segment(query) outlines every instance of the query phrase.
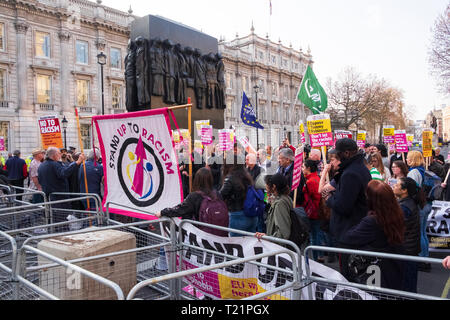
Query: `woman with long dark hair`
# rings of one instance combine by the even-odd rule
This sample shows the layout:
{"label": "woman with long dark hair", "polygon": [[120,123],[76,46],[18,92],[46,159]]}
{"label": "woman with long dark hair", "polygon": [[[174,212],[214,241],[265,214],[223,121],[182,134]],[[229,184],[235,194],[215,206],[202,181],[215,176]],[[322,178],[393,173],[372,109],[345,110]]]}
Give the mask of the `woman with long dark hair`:
{"label": "woman with long dark hair", "polygon": [[[404,214],[405,228],[405,241],[404,239],[405,254],[417,257],[421,250],[420,239],[420,221],[418,193],[415,181],[411,178],[405,177],[401,177],[393,189],[394,193],[398,199],[401,208]],[[417,287],[418,267],[416,262],[409,261],[405,263],[404,285],[403,290],[416,293],[417,291]]]}
{"label": "woman with long dark hair", "polygon": [[[229,228],[255,233],[257,227],[258,217],[248,217],[244,214],[243,209],[248,187],[252,185],[253,181],[245,167],[245,160],[242,158],[235,155],[232,158],[232,164],[227,163],[231,159],[228,159],[223,166],[223,174],[222,172],[223,182],[222,187],[219,192],[222,198],[228,206],[229,216]],[[231,237],[243,236],[241,234],[229,232]]]}
{"label": "woman with long dark hair", "polygon": [[[391,187],[382,181],[373,180],[369,182],[366,193],[367,193],[368,214],[360,223],[348,231],[342,238],[342,242],[356,249],[370,251],[403,254],[403,244],[405,232],[404,218],[403,213],[396,199]],[[381,270],[381,287],[401,290],[404,266],[402,262],[385,259],[381,259],[379,266]]]}

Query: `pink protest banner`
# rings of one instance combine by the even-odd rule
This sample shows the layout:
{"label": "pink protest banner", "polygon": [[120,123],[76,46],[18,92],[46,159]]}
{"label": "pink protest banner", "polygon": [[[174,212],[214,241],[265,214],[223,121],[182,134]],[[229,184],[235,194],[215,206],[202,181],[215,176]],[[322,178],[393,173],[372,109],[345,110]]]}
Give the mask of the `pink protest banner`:
{"label": "pink protest banner", "polygon": [[104,172],[104,182],[105,188],[102,209],[106,211],[106,204],[110,202],[109,211],[116,214],[147,220],[157,219],[153,214],[165,208],[175,206],[183,202],[183,193],[177,155],[174,149],[174,143],[170,128],[170,118],[167,108],[113,115],[95,116],[91,119],[97,131],[102,157],[105,161],[103,168]]}
{"label": "pink protest banner", "polygon": [[224,130],[219,130],[219,150],[222,151],[228,151],[233,149],[234,142],[232,139],[231,135],[232,133],[234,137],[234,133],[233,130],[227,129],[222,129]]}
{"label": "pink protest banner", "polygon": [[395,130],[395,139],[396,151],[399,153],[406,153],[409,151],[408,146],[407,138],[405,130]]}
{"label": "pink protest banner", "polygon": [[4,137],[2,136],[0,136],[0,151],[5,151],[5,146]]}
{"label": "pink protest banner", "polygon": [[301,179],[302,170],[303,158],[303,151],[301,150],[302,151],[297,151],[295,157],[293,173],[292,187],[291,191],[292,191],[296,190],[299,186]]}
{"label": "pink protest banner", "polygon": [[212,144],[213,142],[213,127],[210,125],[202,125],[201,128],[201,141],[204,146],[207,146]]}

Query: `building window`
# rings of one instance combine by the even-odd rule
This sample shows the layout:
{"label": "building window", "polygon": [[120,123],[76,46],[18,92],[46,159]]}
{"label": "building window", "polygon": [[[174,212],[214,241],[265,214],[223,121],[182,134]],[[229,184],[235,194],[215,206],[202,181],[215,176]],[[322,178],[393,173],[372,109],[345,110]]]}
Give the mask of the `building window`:
{"label": "building window", "polygon": [[273,117],[272,117],[274,121],[279,121],[279,114],[278,107],[274,106],[272,110]]}
{"label": "building window", "polygon": [[80,131],[82,139],[83,146],[85,150],[91,148],[91,125],[87,124],[81,124],[80,127]]}
{"label": "building window", "polygon": [[276,64],[276,56],[274,55],[270,56],[272,57],[272,64]]}
{"label": "building window", "polygon": [[77,63],[88,64],[88,43],[84,41],[79,41],[78,39],[76,42],[76,61]]}
{"label": "building window", "polygon": [[4,147],[5,151],[8,150],[10,150],[9,145],[9,122],[7,121],[0,121],[0,138],[3,138],[4,143]]}
{"label": "building window", "polygon": [[43,57],[50,58],[50,34],[48,33],[36,31],[35,36],[35,46],[36,56],[39,57]]}
{"label": "building window", "polygon": [[78,80],[76,81],[77,87],[76,106],[83,107],[87,107],[89,104],[89,81],[87,80]]}
{"label": "building window", "polygon": [[37,75],[37,103],[42,104],[50,104],[51,102],[51,76],[45,75]]}
{"label": "building window", "polygon": [[5,51],[5,27],[4,23],[0,23],[0,51]]}
{"label": "building window", "polygon": [[298,63],[294,63],[293,65],[295,70],[298,70]]}
{"label": "building window", "polygon": [[226,104],[226,109],[225,113],[226,117],[231,118],[232,116],[232,103],[231,101],[227,101]]}
{"label": "building window", "polygon": [[272,82],[272,96],[277,96],[278,94],[278,84],[276,82]]}
{"label": "building window", "polygon": [[249,78],[244,76],[243,78],[242,76],[242,90],[245,92],[249,93],[250,91],[249,82]]}
{"label": "building window", "polygon": [[113,109],[122,109],[122,86],[118,84],[112,84],[112,105]]}
{"label": "building window", "polygon": [[290,86],[286,85],[284,87],[284,98],[285,100],[289,100],[289,87]]}
{"label": "building window", "polygon": [[227,87],[229,89],[233,89],[233,79],[231,73],[227,73],[226,77]]}
{"label": "building window", "polygon": [[0,101],[6,101],[6,71],[1,69],[0,70]]}
{"label": "building window", "polygon": [[116,48],[111,48],[110,53],[111,68],[120,69],[121,69],[121,50]]}
{"label": "building window", "polygon": [[260,80],[259,84],[257,85],[261,88],[259,88],[261,94],[264,95],[265,95],[265,84],[264,80]]}
{"label": "building window", "polygon": [[264,53],[261,51],[259,51],[259,58],[260,60],[264,60]]}

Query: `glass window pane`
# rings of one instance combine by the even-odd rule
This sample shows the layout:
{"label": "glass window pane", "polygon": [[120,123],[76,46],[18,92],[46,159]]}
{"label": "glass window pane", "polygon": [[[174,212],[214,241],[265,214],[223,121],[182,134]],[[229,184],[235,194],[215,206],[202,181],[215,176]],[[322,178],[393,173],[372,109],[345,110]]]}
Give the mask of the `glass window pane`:
{"label": "glass window pane", "polygon": [[113,84],[112,87],[112,107],[115,109],[121,109],[121,92],[122,86],[117,84]]}
{"label": "glass window pane", "polygon": [[76,61],[79,63],[87,64],[88,62],[88,43],[83,41],[77,41],[76,44]]}
{"label": "glass window pane", "polygon": [[110,60],[111,62],[111,67],[113,68],[120,69],[121,67],[121,52],[120,50],[115,48],[111,48],[110,54],[111,56]]}
{"label": "glass window pane", "polygon": [[79,106],[85,107],[89,105],[89,81],[87,80],[77,80],[77,99],[76,103],[78,107]]}
{"label": "glass window pane", "polygon": [[35,39],[36,45],[36,56],[43,57],[50,57],[50,35],[47,33],[40,32],[36,32],[36,41]]}
{"label": "glass window pane", "polygon": [[91,125],[87,124],[81,124],[80,127],[80,131],[82,139],[82,141],[84,149],[90,149],[91,147]]}
{"label": "glass window pane", "polygon": [[6,73],[4,70],[0,70],[0,101],[5,101],[6,99]]}
{"label": "glass window pane", "polygon": [[37,78],[37,103],[44,104],[49,104],[51,100],[51,80],[50,76],[44,75],[38,75]]}
{"label": "glass window pane", "polygon": [[5,28],[3,23],[0,23],[0,50],[5,50]]}

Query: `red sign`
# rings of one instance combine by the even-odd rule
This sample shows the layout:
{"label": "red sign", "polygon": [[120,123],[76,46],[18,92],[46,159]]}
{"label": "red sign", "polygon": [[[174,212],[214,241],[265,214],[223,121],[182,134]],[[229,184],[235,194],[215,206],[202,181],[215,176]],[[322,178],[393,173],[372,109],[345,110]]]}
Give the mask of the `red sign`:
{"label": "red sign", "polygon": [[38,120],[40,132],[42,140],[42,146],[45,150],[49,147],[53,147],[62,148],[63,146],[61,128],[59,123],[59,119],[54,116],[49,116],[47,117],[42,117]]}

